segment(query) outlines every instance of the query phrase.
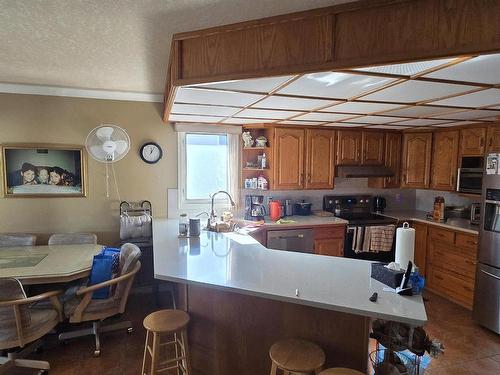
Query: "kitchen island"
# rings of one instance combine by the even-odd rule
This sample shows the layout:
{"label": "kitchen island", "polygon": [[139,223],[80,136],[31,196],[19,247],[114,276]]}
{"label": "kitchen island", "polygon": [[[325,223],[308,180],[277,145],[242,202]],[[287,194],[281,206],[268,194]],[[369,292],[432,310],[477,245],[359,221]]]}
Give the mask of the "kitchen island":
{"label": "kitchen island", "polygon": [[[365,261],[267,249],[250,236],[233,233],[215,233],[202,231],[200,238],[178,239],[178,220],[156,218],[153,225],[155,278],[179,283],[179,307],[186,309],[192,317],[189,333],[194,374],[212,375],[241,374],[266,374],[269,370],[268,349],[274,341],[291,337],[299,337],[317,342],[326,352],[328,366],[345,366],[365,371],[367,364],[369,326],[371,318],[381,318],[419,326],[425,324],[427,318],[421,296],[403,297],[385,290],[383,284],[370,278],[371,263]],[[379,294],[378,302],[370,302],[369,298],[375,292]]]}

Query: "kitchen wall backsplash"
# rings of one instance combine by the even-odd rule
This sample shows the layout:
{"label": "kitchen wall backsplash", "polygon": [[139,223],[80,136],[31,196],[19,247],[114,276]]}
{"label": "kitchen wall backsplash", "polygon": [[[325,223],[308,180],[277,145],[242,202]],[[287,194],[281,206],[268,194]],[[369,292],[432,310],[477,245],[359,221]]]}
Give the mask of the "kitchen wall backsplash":
{"label": "kitchen wall backsplash", "polygon": [[480,197],[474,198],[467,197],[456,194],[458,193],[439,191],[418,189],[416,191],[416,204],[415,206],[417,210],[426,211],[431,211],[433,208],[434,198],[438,196],[444,197],[446,206],[469,206],[471,203],[480,202]]}
{"label": "kitchen wall backsplash", "polygon": [[368,187],[366,178],[346,179],[348,178],[335,178],[335,186],[333,190],[301,190],[279,191],[269,191],[251,190],[243,189],[241,192],[241,206],[244,207],[244,199],[245,195],[263,195],[266,202],[268,197],[279,200],[290,199],[295,202],[303,200],[312,203],[312,210],[321,210],[323,202],[323,195],[350,195],[367,194],[375,196],[382,196],[386,198],[387,202],[387,209],[392,210],[413,209],[415,206],[415,191],[404,189],[376,189]]}

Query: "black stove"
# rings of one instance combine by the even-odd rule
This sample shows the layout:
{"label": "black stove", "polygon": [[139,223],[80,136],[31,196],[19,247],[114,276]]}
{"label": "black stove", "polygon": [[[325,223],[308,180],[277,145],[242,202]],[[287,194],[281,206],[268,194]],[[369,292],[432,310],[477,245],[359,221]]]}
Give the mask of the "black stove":
{"label": "black stove", "polygon": [[394,242],[391,252],[358,252],[353,249],[354,237],[354,232],[360,230],[360,227],[365,227],[369,226],[397,224],[398,220],[372,213],[372,195],[358,195],[354,196],[340,195],[326,195],[323,199],[323,210],[334,213],[335,216],[348,221],[345,234],[344,249],[344,257],[382,262],[389,262],[394,261]]}
{"label": "black stove", "polygon": [[372,196],[368,195],[347,196],[343,195],[326,195],[323,199],[323,209],[326,211],[333,212],[335,216],[348,221],[350,225],[361,225],[388,224],[395,223],[397,220],[377,214],[371,213],[372,205]]}

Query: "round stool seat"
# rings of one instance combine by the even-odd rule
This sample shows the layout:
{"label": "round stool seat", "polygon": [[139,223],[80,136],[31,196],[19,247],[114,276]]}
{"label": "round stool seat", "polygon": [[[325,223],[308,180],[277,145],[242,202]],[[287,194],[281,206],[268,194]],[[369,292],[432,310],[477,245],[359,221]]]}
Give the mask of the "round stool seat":
{"label": "round stool seat", "polygon": [[311,372],[323,366],[325,362],[325,353],[318,345],[304,340],[292,339],[275,342],[270,349],[269,353],[271,360],[275,363],[282,369],[294,372]]}
{"label": "round stool seat", "polygon": [[145,328],[149,331],[159,333],[168,333],[178,331],[185,327],[189,322],[189,315],[185,312],[181,310],[173,310],[169,309],[167,310],[162,310],[154,312],[150,314],[144,319],[143,324]]}
{"label": "round stool seat", "polygon": [[321,375],[365,375],[365,374],[359,371],[347,368],[331,368],[323,371],[318,374]]}

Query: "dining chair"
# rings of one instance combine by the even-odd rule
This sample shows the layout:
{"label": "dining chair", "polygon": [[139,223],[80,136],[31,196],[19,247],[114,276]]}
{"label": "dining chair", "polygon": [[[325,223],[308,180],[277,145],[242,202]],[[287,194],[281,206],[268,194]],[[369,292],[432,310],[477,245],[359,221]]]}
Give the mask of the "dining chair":
{"label": "dining chair", "polygon": [[92,233],[60,233],[58,234],[52,234],[49,238],[48,245],[61,245],[82,244],[97,244],[97,236]]}
{"label": "dining chair", "polygon": [[[63,310],[70,323],[79,323],[92,321],[92,327],[78,330],[61,333],[58,340],[64,341],[73,338],[91,335],[95,335],[95,347],[94,356],[99,356],[101,351],[100,338],[101,333],[126,329],[128,333],[132,333],[132,323],[129,321],[124,321],[113,324],[103,325],[102,323],[105,319],[124,312],[134,278],[141,266],[139,259],[141,255],[140,249],[134,244],[127,243],[122,246],[119,257],[119,267],[118,276],[110,280],[101,283],[86,287],[82,287],[76,291],[76,295],[65,302]],[[105,299],[92,299],[93,292],[100,289],[110,287],[110,296]]]}
{"label": "dining chair", "polygon": [[[0,374],[8,374],[14,366],[42,370],[50,370],[49,362],[43,361],[26,359],[27,356],[41,346],[41,338],[52,330],[63,318],[62,307],[58,299],[59,291],[51,291],[28,298],[21,284],[16,278],[0,278],[0,350],[19,348],[21,350],[11,351],[6,355],[0,356]],[[31,307],[37,302],[48,300],[52,303],[45,308]]]}
{"label": "dining chair", "polygon": [[27,234],[19,233],[20,234],[12,233],[5,233],[0,235],[0,247],[21,246],[34,246],[36,243],[36,236],[31,234]]}

